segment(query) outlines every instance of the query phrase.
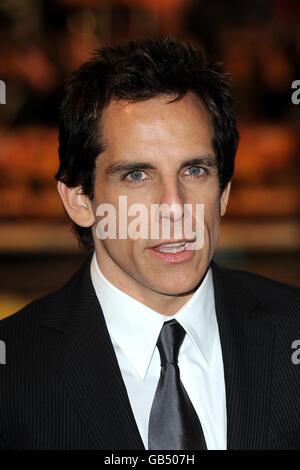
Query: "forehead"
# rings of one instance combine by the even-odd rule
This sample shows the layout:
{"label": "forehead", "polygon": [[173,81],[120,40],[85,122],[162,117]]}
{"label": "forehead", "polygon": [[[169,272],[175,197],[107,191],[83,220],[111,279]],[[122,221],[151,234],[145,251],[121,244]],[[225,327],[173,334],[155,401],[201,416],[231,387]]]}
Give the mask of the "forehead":
{"label": "forehead", "polygon": [[169,103],[175,97],[171,95],[164,95],[142,101],[132,102],[124,100],[112,101],[104,111],[102,118],[102,134],[107,148],[118,151],[120,146],[128,148],[142,146],[145,152],[149,147],[189,146],[210,145],[212,141],[212,127],[210,115],[206,107],[194,93],[187,93],[182,99]]}

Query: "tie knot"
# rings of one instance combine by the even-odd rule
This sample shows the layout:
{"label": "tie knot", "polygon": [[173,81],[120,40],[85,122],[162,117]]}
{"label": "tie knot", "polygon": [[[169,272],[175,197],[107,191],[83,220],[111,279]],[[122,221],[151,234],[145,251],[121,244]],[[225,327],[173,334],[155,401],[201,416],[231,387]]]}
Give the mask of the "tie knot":
{"label": "tie knot", "polygon": [[160,354],[161,364],[162,367],[169,363],[177,364],[178,360],[178,356],[180,347],[183,341],[186,332],[182,326],[174,319],[164,323],[157,342],[157,346]]}

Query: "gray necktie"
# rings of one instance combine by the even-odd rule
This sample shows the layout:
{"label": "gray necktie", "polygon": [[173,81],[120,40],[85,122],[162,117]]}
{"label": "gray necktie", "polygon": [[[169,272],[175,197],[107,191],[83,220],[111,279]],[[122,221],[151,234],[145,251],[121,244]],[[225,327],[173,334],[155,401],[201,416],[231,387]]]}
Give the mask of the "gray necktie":
{"label": "gray necktie", "polygon": [[157,342],[161,360],[161,374],[155,394],[151,410],[149,424],[149,439],[148,437],[149,450],[207,450],[203,431],[199,419],[185,389],[180,379],[180,373],[178,365],[178,356],[180,347],[186,333],[182,326],[175,320],[171,320],[164,324]]}

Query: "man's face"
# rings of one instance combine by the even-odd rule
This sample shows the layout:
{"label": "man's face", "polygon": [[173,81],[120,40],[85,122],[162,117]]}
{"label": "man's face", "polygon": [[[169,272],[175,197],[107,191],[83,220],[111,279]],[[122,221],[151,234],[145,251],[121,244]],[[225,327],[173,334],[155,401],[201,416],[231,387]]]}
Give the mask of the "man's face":
{"label": "man's face", "polygon": [[[143,203],[150,213],[152,205],[166,204],[170,206],[192,204],[194,218],[196,204],[204,204],[204,246],[200,249],[186,251],[177,255],[165,255],[154,248],[162,239],[141,238],[111,239],[102,240],[97,237],[96,228],[97,220],[93,227],[93,235],[98,262],[101,270],[110,281],[125,292],[149,306],[168,313],[168,305],[178,308],[190,297],[202,278],[210,262],[219,238],[220,217],[225,212],[230,186],[220,195],[216,157],[212,145],[213,131],[208,112],[204,106],[194,94],[190,93],[180,100],[168,104],[172,96],[162,96],[140,102],[112,101],[102,115],[103,135],[107,149],[97,158],[96,166],[94,210],[101,204],[108,203],[115,207],[118,221],[119,196],[126,196],[128,207],[135,203]],[[172,212],[169,218],[171,230],[175,228],[175,224],[183,224],[184,211],[181,216]],[[172,233],[168,240],[175,240]],[[160,224],[165,217],[158,218]]]}

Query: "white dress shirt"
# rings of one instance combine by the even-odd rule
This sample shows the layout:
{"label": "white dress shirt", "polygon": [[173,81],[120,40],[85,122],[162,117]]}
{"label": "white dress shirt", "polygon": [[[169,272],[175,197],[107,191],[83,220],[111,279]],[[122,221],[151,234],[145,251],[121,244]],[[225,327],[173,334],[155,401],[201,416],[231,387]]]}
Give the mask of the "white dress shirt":
{"label": "white dress shirt", "polygon": [[[148,446],[148,427],[151,408],[160,375],[160,357],[156,344],[164,322],[170,320],[170,316],[164,316],[128,295],[109,282],[100,270],[95,252],[91,264],[91,277],[94,288],[102,309],[126,388],[135,419],[146,450]],[[185,337],[180,350],[178,360],[181,380],[200,419],[208,450],[225,450],[227,441],[226,398],[222,354],[214,301],[214,290],[211,269],[209,269],[200,285],[189,300],[171,317],[176,319],[186,331]]]}

